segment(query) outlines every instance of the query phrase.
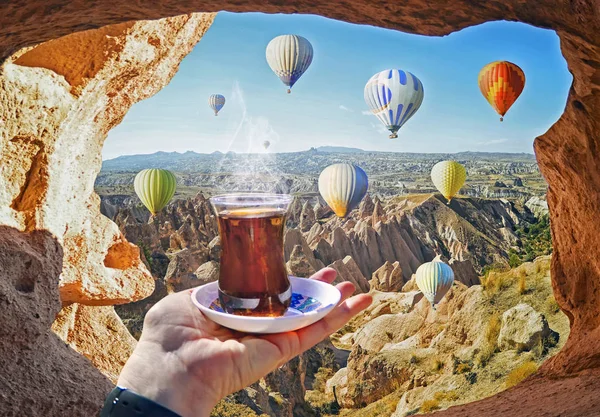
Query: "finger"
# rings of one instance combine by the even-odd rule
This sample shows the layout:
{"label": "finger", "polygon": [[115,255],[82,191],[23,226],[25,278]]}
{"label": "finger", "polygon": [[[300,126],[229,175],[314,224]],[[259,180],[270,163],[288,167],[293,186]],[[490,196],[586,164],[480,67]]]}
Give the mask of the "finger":
{"label": "finger", "polygon": [[327,283],[331,283],[335,280],[337,273],[335,269],[327,267],[320,270],[311,276],[310,279],[312,279]]}
{"label": "finger", "polygon": [[348,282],[344,282],[337,285],[336,286],[336,287],[341,294],[340,302],[339,300],[338,305],[354,294],[355,290],[355,286],[352,283]]}
{"label": "finger", "polygon": [[295,354],[298,354],[306,350],[313,346],[346,324],[350,319],[370,305],[372,301],[371,295],[365,294],[361,294],[350,298],[339,305],[327,316],[314,324],[297,331],[300,351]]}

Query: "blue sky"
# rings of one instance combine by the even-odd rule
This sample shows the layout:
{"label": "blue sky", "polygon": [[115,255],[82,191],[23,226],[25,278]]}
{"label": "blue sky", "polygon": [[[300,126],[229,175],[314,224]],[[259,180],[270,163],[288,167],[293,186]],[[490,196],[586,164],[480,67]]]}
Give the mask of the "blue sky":
{"label": "blue sky", "polygon": [[[110,132],[104,146],[103,159],[109,159],[121,155],[168,151],[209,153],[215,151],[264,152],[261,145],[265,139],[271,142],[270,152],[298,151],[324,145],[357,147],[367,150],[406,152],[442,152],[477,151],[532,152],[533,139],[547,130],[561,116],[572,79],[560,50],[559,40],[555,32],[513,22],[491,22],[442,37],[427,37],[367,26],[355,25],[309,15],[290,15],[238,14],[221,12],[197,46],[182,62],[178,72],[168,86],[152,97],[134,105],[121,123]],[[399,68],[412,72],[423,82],[425,94],[421,108],[400,130],[398,139],[390,140],[386,131],[374,116],[363,114],[367,109],[363,96],[363,86],[373,74],[389,68]],[[477,85],[477,76],[481,67],[494,60],[506,60],[516,63],[524,70],[527,80],[523,93],[507,114],[503,123],[482,96]],[[273,37],[288,33],[303,35],[313,44],[314,58],[311,66],[288,95],[285,87],[270,69],[265,58],[265,47]],[[226,95],[227,104],[215,118],[206,101],[213,92]]]}

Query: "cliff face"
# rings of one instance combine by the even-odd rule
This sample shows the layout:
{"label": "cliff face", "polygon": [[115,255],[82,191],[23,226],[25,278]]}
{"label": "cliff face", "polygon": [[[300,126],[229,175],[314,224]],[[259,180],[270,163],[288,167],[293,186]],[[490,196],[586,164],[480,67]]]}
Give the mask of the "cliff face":
{"label": "cliff face", "polygon": [[[368,200],[362,208],[353,212],[348,220],[340,222],[337,218],[323,224],[313,224],[306,237],[316,257],[326,265],[350,255],[355,260],[364,276],[370,278],[374,272],[386,262],[398,262],[405,282],[409,280],[419,266],[439,254],[451,261],[469,263],[480,273],[485,265],[497,263],[506,263],[507,253],[517,240],[515,226],[525,220],[531,220],[530,213],[516,210],[512,204],[506,201],[471,198],[455,199],[449,207],[435,195],[416,195],[405,197],[396,197],[384,207],[377,201],[371,210],[366,210]],[[472,282],[472,276],[465,267],[458,269],[457,279],[467,283]]]}
{"label": "cliff face", "polygon": [[[101,165],[101,147],[108,131],[120,122],[132,104],[159,91],[174,75],[180,62],[211,24],[213,14],[198,14],[148,22],[128,22],[97,30],[79,32],[19,51],[4,62],[0,70],[0,157],[0,209],[1,239],[11,239],[16,245],[2,247],[0,257],[30,261],[0,269],[3,282],[16,282],[10,295],[4,322],[19,326],[1,336],[6,345],[1,359],[12,365],[2,368],[8,378],[0,385],[11,395],[1,396],[0,409],[9,415],[34,415],[44,410],[45,415],[64,415],[64,404],[80,404],[72,411],[78,415],[94,415],[111,385],[92,364],[75,353],[50,332],[50,325],[58,313],[53,330],[74,349],[87,357],[107,376],[114,380],[135,343],[110,305],[140,300],[153,292],[155,282],[141,260],[138,247],[126,240],[115,223],[100,214],[100,200],[93,190],[94,181]],[[25,353],[16,342],[22,339],[33,346]],[[36,241],[41,233],[48,235],[46,244]],[[35,336],[27,329],[35,324]],[[17,244],[34,239],[36,244]]]}
{"label": "cliff face", "polygon": [[[535,140],[536,157],[549,186],[548,198],[554,245],[552,276],[555,296],[571,321],[572,330],[565,349],[542,367],[542,374],[555,377],[573,374],[579,371],[600,366],[600,248],[598,244],[600,205],[600,166],[597,162],[600,125],[600,20],[596,1],[540,0],[535,5],[517,0],[474,4],[468,0],[424,2],[420,0],[371,2],[308,2],[230,1],[168,0],[147,6],[138,2],[123,3],[112,0],[101,0],[88,3],[53,0],[41,2],[14,2],[4,6],[0,19],[0,60],[4,60],[0,76],[0,156],[0,223],[13,228],[14,240],[29,239],[41,229],[50,232],[64,251],[64,269],[60,285],[63,301],[95,305],[119,303],[143,297],[152,291],[152,282],[146,269],[141,265],[137,250],[121,237],[115,225],[98,215],[99,202],[91,189],[100,165],[100,150],[107,131],[119,122],[132,104],[155,93],[170,80],[180,61],[209,26],[212,16],[188,15],[152,22],[130,23],[134,20],[155,19],[200,11],[259,11],[273,13],[307,13],[427,35],[441,35],[490,20],[513,20],[556,30],[561,39],[561,48],[574,79],[563,116],[547,133]],[[494,410],[494,402],[503,401],[509,416],[511,403],[529,416],[514,398],[522,398],[519,387],[485,403]],[[52,283],[61,258],[43,262],[37,275]],[[36,246],[13,253],[16,259],[27,253],[45,258],[45,247]],[[26,372],[20,372],[12,363],[9,375],[23,376],[23,381],[9,381],[21,387],[31,385]],[[52,374],[69,373],[69,366],[61,359]],[[528,407],[547,406],[528,394]],[[45,408],[52,416],[59,397],[47,397],[56,399]],[[58,355],[59,346],[47,347],[46,356]],[[19,269],[19,274],[27,284],[29,273]],[[534,383],[521,389],[536,394]],[[11,404],[20,398],[18,391],[11,394]],[[18,322],[26,327],[30,314]],[[77,372],[93,372],[83,366]],[[81,394],[82,399],[98,398]]]}

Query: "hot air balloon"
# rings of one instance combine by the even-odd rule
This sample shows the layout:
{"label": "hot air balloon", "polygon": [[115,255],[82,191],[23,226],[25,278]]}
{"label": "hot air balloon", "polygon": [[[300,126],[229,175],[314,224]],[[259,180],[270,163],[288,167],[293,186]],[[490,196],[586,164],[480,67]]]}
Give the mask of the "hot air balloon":
{"label": "hot air balloon", "polygon": [[267,140],[266,139],[263,143],[263,147],[266,149],[268,149],[270,145],[270,142]]}
{"label": "hot air balloon", "polygon": [[515,64],[507,61],[495,61],[484,66],[481,70],[478,77],[478,81],[481,92],[485,98],[500,116],[500,121],[503,121],[504,116],[520,95],[524,88],[525,84],[525,75],[521,68]]}
{"label": "hot air balloon", "polygon": [[371,111],[384,125],[391,133],[390,138],[397,138],[397,132],[417,111],[421,105],[424,95],[424,90],[421,82],[414,74],[398,69],[388,69],[372,76],[366,84],[364,90],[364,98]]}
{"label": "hot air balloon", "polygon": [[326,167],[321,173],[318,180],[318,188],[320,193],[323,198],[338,217],[344,217],[354,208],[358,205],[367,192],[368,184],[368,178],[365,172],[358,166],[346,163],[338,163]]}
{"label": "hot air balloon", "polygon": [[441,260],[439,254],[433,261],[422,264],[416,271],[416,284],[425,297],[431,304],[433,309],[435,310],[436,306],[451,288],[454,280],[454,274],[452,268]]}
{"label": "hot air balloon", "polygon": [[225,97],[222,95],[218,94],[214,94],[210,96],[208,101],[211,108],[214,112],[215,116],[217,116],[219,111],[222,109],[225,103]]}
{"label": "hot air balloon", "polygon": [[441,161],[434,165],[431,171],[431,178],[434,185],[442,194],[447,200],[447,204],[450,204],[452,198],[456,195],[463,185],[466,179],[466,169],[459,163],[455,161]]}
{"label": "hot air balloon", "polygon": [[167,170],[159,169],[144,169],[137,174],[134,181],[134,188],[136,193],[142,202],[148,209],[153,216],[166,206],[173,196],[176,189],[176,179],[173,173]]}
{"label": "hot air balloon", "polygon": [[313,55],[313,50],[312,46],[308,40],[301,36],[295,35],[282,35],[276,37],[269,42],[266,49],[266,58],[269,65],[275,73],[288,88],[287,92],[290,93],[292,87],[309,67],[312,61]]}

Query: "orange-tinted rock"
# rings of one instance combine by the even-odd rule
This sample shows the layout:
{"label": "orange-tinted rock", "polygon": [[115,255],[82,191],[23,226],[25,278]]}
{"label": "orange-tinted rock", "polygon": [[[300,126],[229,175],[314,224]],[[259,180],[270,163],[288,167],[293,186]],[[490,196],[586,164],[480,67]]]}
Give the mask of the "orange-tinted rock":
{"label": "orange-tinted rock", "polygon": [[77,304],[71,304],[61,310],[52,326],[53,331],[72,348],[90,360],[95,367],[111,380],[116,383],[122,368],[134,349],[136,342],[115,312],[112,306],[93,307]]}
{"label": "orange-tinted rock", "polygon": [[159,91],[173,76],[180,61],[200,38],[212,21],[213,15],[196,15],[151,22],[126,23],[95,31],[80,32],[42,44],[22,52],[11,62],[5,63],[2,74],[2,103],[0,117],[3,121],[0,145],[3,161],[0,177],[4,179],[0,199],[0,222],[24,230],[44,229],[55,235],[64,248],[64,266],[60,283],[62,300],[66,303],[74,302],[92,305],[109,305],[138,300],[152,293],[154,281],[140,260],[138,249],[127,243],[114,223],[99,213],[100,200],[93,190],[94,179],[101,166],[101,150],[104,139],[111,128],[120,122],[132,104]]}
{"label": "orange-tinted rock", "polygon": [[[63,304],[108,305],[142,299],[152,293],[154,280],[140,259],[138,248],[124,238],[117,225],[100,213],[100,200],[93,190],[94,180],[101,166],[101,148],[108,131],[120,122],[132,104],[154,94],[170,81],[180,62],[211,24],[214,15],[193,15],[157,21],[128,23],[96,31],[81,32],[22,51],[3,65],[0,75],[1,90],[0,123],[0,225],[10,225],[13,229],[0,226],[0,287],[10,303],[2,303],[3,327],[0,339],[1,381],[0,410],[2,415],[88,416],[96,414],[112,384],[83,357],[69,347],[50,331],[50,325]],[[130,350],[123,348],[118,356],[105,341],[115,318],[104,311],[72,306],[79,311],[68,318],[72,323],[60,330],[74,347],[93,356],[98,366],[113,377]],[[113,326],[120,341],[128,340],[121,326]],[[99,350],[90,354],[89,346],[97,346]]]}

